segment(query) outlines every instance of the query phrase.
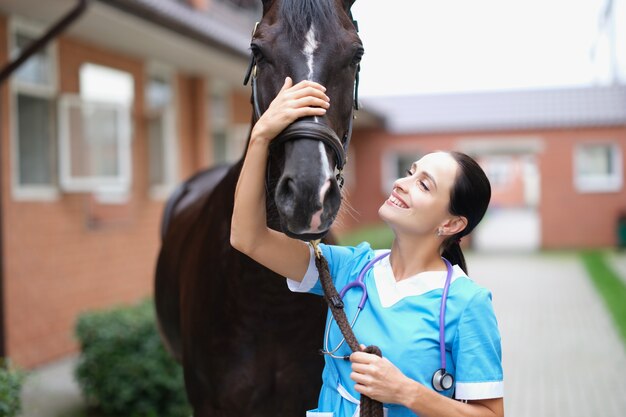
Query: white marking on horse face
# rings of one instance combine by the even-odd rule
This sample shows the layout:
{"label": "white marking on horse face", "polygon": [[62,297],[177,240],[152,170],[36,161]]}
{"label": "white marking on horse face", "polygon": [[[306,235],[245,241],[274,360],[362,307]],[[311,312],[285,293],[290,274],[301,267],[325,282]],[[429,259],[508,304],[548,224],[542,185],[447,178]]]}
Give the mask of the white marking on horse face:
{"label": "white marking on horse face", "polygon": [[318,142],[318,148],[320,155],[320,159],[321,173],[320,178],[319,199],[322,208],[312,215],[311,221],[309,229],[302,233],[318,233],[321,225],[321,217],[324,210],[323,205],[325,196],[331,185],[331,172],[325,148],[323,142]]}
{"label": "white marking on horse face", "polygon": [[[304,45],[302,51],[306,58],[307,66],[309,71],[307,77],[308,81],[312,79],[314,71],[314,54],[317,49],[319,45],[316,39],[315,32],[315,28],[313,24],[310,27],[310,28],[305,37]],[[313,119],[317,122],[319,121],[316,115]]]}
{"label": "white marking on horse face", "polygon": [[314,72],[314,54],[317,49],[319,45],[316,39],[315,32],[315,28],[312,24],[305,37],[304,45],[302,51],[306,58],[307,66],[309,70],[307,77],[308,80],[311,80]]}
{"label": "white marking on horse face", "polygon": [[320,141],[318,144],[318,149],[320,153],[321,167],[322,167],[321,172],[320,195],[320,203],[324,204],[323,203],[323,198],[326,192],[329,187],[329,181],[332,173],[330,168],[326,151],[324,144]]}

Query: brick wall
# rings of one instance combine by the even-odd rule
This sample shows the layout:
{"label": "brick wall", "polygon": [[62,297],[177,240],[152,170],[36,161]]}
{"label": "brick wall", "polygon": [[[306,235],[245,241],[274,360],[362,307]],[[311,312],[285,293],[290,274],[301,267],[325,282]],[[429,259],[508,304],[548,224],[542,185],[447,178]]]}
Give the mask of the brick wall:
{"label": "brick wall", "polygon": [[[149,199],[147,183],[147,153],[143,109],[144,66],[141,61],[94,47],[69,38],[62,38],[58,43],[60,74],[59,84],[62,93],[78,93],[78,71],[81,64],[87,62],[110,66],[131,73],[135,80],[135,100],[132,113],[134,135],[132,144],[133,178],[132,194],[129,203],[119,206],[104,206],[98,203],[88,194],[61,194],[56,202],[17,202],[10,197],[10,150],[8,114],[8,96],[4,88],[2,92],[2,161],[3,176],[2,199],[4,215],[6,336],[8,355],[20,366],[31,367],[71,352],[77,347],[73,332],[76,316],[83,311],[134,301],[151,294],[154,267],[159,245],[158,228],[163,203]],[[6,24],[0,18],[0,48],[6,45]],[[0,58],[7,55],[0,49]]]}
{"label": "brick wall", "polygon": [[[514,132],[478,132],[454,134],[422,135],[395,135],[379,130],[355,131],[350,150],[350,163],[355,164],[356,179],[347,183],[347,195],[338,226],[334,229],[343,232],[358,226],[380,222],[377,211],[388,195],[382,191],[381,172],[384,155],[391,150],[402,150],[428,152],[440,149],[457,149],[461,141],[466,145],[474,138],[480,141],[487,139],[497,140],[503,137],[510,139],[537,138],[544,148],[536,153],[540,175],[540,198],[538,210],[541,221],[542,248],[555,248],[611,247],[616,243],[615,225],[618,213],[626,211],[626,178],[620,192],[606,193],[580,193],[574,188],[573,171],[574,148],[577,143],[592,143],[596,141],[618,143],[621,147],[625,174],[626,170],[626,127],[609,128]],[[505,207],[518,205],[523,191],[518,177],[509,190],[495,191],[491,203]]]}
{"label": "brick wall", "polygon": [[610,129],[585,129],[544,133],[546,148],[540,162],[542,182],[540,212],[542,220],[542,245],[546,248],[615,246],[616,240],[616,221],[619,211],[626,211],[626,179],[623,179],[622,191],[613,193],[588,193],[582,194],[574,189],[573,174],[573,154],[575,145],[581,143],[604,142],[608,141],[618,143],[622,150],[622,161],[626,162],[626,127]]}
{"label": "brick wall", "polygon": [[[1,151],[4,258],[5,263],[4,290],[7,352],[18,365],[29,368],[77,350],[73,329],[77,315],[84,311],[135,301],[152,294],[153,275],[159,248],[159,228],[164,201],[153,200],[149,195],[147,125],[144,109],[144,87],[147,64],[140,59],[98,47],[70,37],[62,37],[56,42],[58,53],[59,94],[79,94],[79,67],[88,62],[129,72],[134,78],[135,98],[132,110],[132,192],[128,203],[119,205],[101,204],[89,193],[60,193],[59,198],[52,202],[16,201],[11,196],[11,153],[9,93],[5,84],[0,90],[0,141]],[[212,147],[206,81],[203,75],[175,73],[175,79],[179,178],[184,180],[201,169],[213,164]],[[249,92],[232,91],[232,124],[248,124],[250,119]],[[7,19],[0,14],[0,62],[7,60]]]}

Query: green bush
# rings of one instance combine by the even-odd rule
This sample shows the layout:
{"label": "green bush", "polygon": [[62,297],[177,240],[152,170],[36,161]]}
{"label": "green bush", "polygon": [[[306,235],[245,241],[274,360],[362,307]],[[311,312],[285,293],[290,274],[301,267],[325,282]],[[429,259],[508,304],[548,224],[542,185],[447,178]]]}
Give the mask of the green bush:
{"label": "green bush", "polygon": [[81,354],[76,372],[76,377],[89,406],[108,416],[133,417],[186,417],[192,414],[184,390],[182,369],[165,350],[158,334],[153,304],[149,299],[135,306],[116,308],[108,311],[84,313],[79,317],[76,328],[76,332],[81,348]]}
{"label": "green bush", "polygon": [[11,368],[8,364],[1,362],[0,365],[0,417],[13,417],[20,413],[21,408],[20,393],[23,380],[23,374]]}

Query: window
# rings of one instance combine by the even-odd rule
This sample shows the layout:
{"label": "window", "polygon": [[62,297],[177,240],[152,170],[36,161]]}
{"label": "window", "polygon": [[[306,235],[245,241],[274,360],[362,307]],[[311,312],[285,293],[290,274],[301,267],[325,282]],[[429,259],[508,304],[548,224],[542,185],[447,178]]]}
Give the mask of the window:
{"label": "window", "polygon": [[207,107],[209,112],[209,119],[212,132],[209,132],[212,141],[213,165],[229,162],[228,136],[229,114],[228,110],[229,104],[225,91],[221,88],[214,88],[209,97],[210,103]]}
{"label": "window", "polygon": [[623,181],[622,166],[622,153],[621,149],[617,144],[605,143],[598,144],[582,144],[575,147],[574,154],[574,185],[579,192],[615,192],[621,190]]}
{"label": "window", "polygon": [[148,172],[150,188],[150,193],[153,198],[164,199],[169,195],[178,181],[177,168],[178,150],[176,145],[175,124],[175,112],[174,99],[175,95],[172,80],[173,72],[166,67],[153,64],[150,69],[145,88],[145,93],[148,145]]}
{"label": "window", "polygon": [[515,162],[513,157],[500,155],[500,156],[495,155],[485,158],[483,167],[492,187],[497,188],[503,188],[509,186],[513,179]]}
{"label": "window", "polygon": [[407,171],[415,161],[421,158],[424,154],[419,151],[412,150],[400,151],[396,150],[386,154],[383,161],[382,178],[381,184],[383,188],[382,190],[383,194],[387,194],[392,190],[394,181],[399,178],[407,175]]}
{"label": "window", "polygon": [[131,178],[131,124],[130,111],[133,99],[134,83],[132,75],[125,72],[93,64],[84,64],[80,70],[80,96],[63,96],[60,103],[60,174],[61,185],[65,191],[86,192],[93,192],[101,199],[124,201],[129,190]]}
{"label": "window", "polygon": [[210,126],[212,130],[209,134],[212,140],[213,164],[232,163],[240,159],[243,155],[250,127],[248,123],[242,124],[232,124],[230,108],[231,103],[228,97],[228,90],[223,85],[216,84],[209,96],[210,102],[208,109],[211,122]]}
{"label": "window", "polygon": [[[53,199],[57,197],[56,159],[57,145],[55,132],[56,108],[56,55],[54,46],[49,46],[30,57],[14,74],[11,81],[12,119],[12,140],[13,196],[18,199]],[[41,35],[41,29],[18,19],[12,19],[11,24],[11,53],[13,58],[17,57],[24,49]]]}

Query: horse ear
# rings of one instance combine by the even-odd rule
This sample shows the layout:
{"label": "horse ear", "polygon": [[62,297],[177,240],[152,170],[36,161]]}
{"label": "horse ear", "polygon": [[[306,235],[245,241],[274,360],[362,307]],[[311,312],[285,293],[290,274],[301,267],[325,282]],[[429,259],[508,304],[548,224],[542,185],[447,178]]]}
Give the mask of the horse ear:
{"label": "horse ear", "polygon": [[347,12],[348,11],[349,11],[356,0],[343,0],[344,6]]}

